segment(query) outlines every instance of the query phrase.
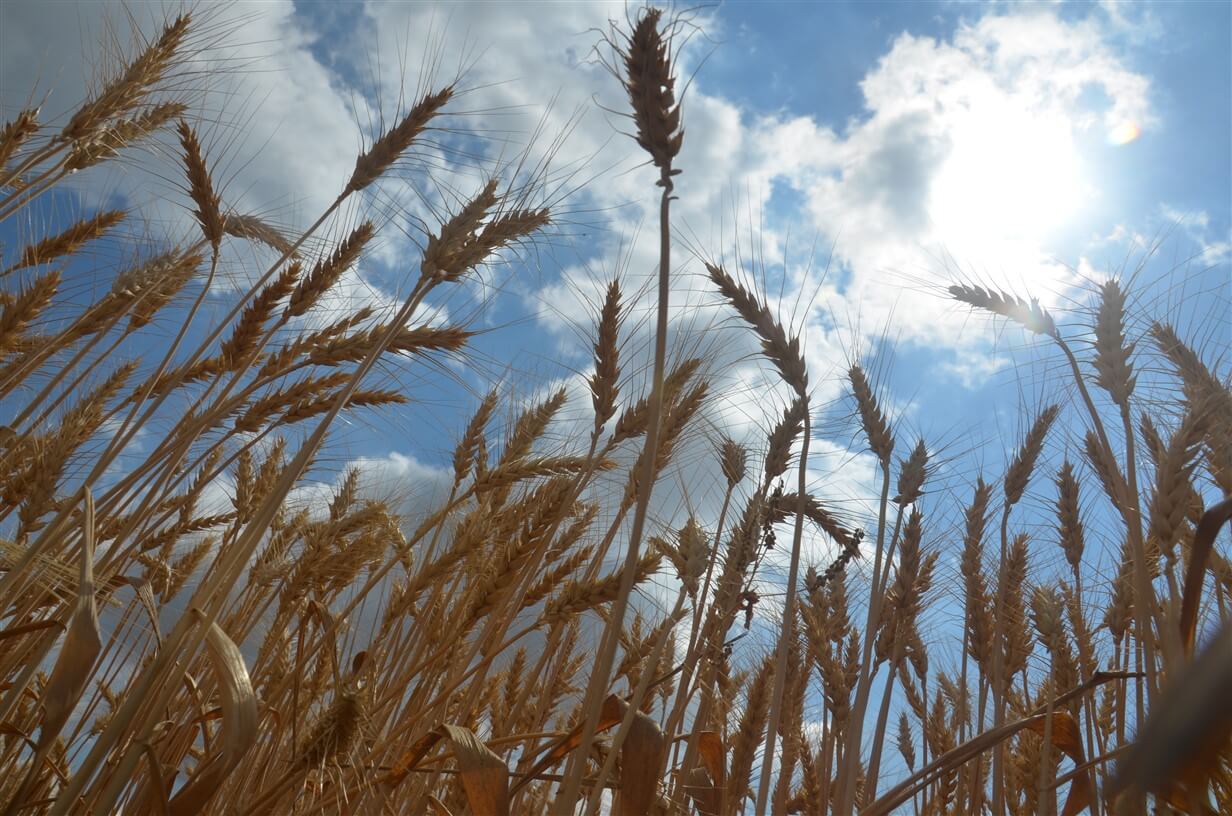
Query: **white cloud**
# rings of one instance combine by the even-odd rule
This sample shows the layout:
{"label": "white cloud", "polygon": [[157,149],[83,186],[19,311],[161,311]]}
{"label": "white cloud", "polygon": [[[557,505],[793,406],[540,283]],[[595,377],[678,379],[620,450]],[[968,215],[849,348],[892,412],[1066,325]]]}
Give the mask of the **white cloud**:
{"label": "white cloud", "polygon": [[[192,56],[191,79],[178,82],[199,104],[193,107],[205,118],[197,123],[226,204],[241,212],[270,212],[273,209],[305,227],[336,195],[348,177],[359,143],[358,112],[345,88],[309,52],[311,40],[290,0],[243,2],[197,10],[197,33],[189,46],[203,49]],[[100,59],[98,68],[85,64],[81,55],[94,52],[94,38],[117,28],[121,41],[128,40],[119,4],[83,2],[56,5],[56,13],[37,3],[5,3],[3,91],[6,101],[24,98],[30,87],[48,90],[45,120],[71,112],[115,62]],[[94,180],[78,187],[87,195],[110,192],[136,198],[143,207],[157,202],[150,195],[150,173],[127,173],[108,190]],[[153,6],[139,8],[136,17],[148,37],[164,20]],[[163,178],[178,179],[171,171],[179,152],[161,158]],[[81,26],[64,26],[64,15],[73,15]]]}
{"label": "white cloud", "polygon": [[1229,235],[1214,235],[1211,227],[1209,214],[1203,210],[1186,211],[1166,204],[1160,207],[1162,216],[1169,224],[1180,228],[1198,248],[1197,260],[1204,265],[1212,266],[1232,262],[1232,243]]}
{"label": "white cloud", "polygon": [[[842,169],[803,187],[816,227],[838,237],[838,253],[853,269],[853,285],[847,296],[876,321],[897,305],[900,292],[885,283],[887,274],[923,281],[945,279],[935,257],[945,254],[997,284],[1051,302],[1073,281],[1065,267],[1052,261],[1040,234],[1065,202],[1065,189],[1053,189],[1076,172],[1070,141],[1082,129],[1126,119],[1149,122],[1145,79],[1124,69],[1105,48],[1093,23],[1066,24],[1047,12],[988,17],[959,30],[949,43],[904,34],[861,84],[869,116],[851,125],[837,146]],[[942,309],[899,308],[893,325],[909,339],[960,346],[961,314],[946,320]],[[1111,103],[1101,117],[1086,108],[1084,93],[1099,88]],[[811,164],[829,169],[834,159],[799,153],[808,179]],[[1028,128],[1030,138],[1020,138],[1014,128]]]}
{"label": "white cloud", "polygon": [[[727,216],[734,195],[753,219],[770,209],[775,185],[794,188],[805,200],[808,225],[833,243],[850,278],[841,294],[811,278],[790,280],[789,304],[803,293],[824,295],[809,318],[811,340],[826,342],[824,310],[861,315],[862,324],[881,325],[900,301],[901,287],[884,285],[888,275],[931,282],[944,275],[935,258],[946,254],[997,283],[1050,301],[1074,281],[1034,234],[1064,209],[1059,183],[1075,175],[1071,139],[1083,129],[1152,122],[1146,78],[1126,68],[1106,45],[1100,17],[1065,22],[1049,9],[1032,9],[1012,14],[989,14],[943,41],[903,34],[859,82],[867,111],[838,132],[809,116],[752,117],[707,86],[704,66],[684,97],[686,135],[673,218],[703,253],[728,256],[734,246]],[[207,51],[212,66],[232,68],[205,99],[220,118],[206,127],[207,145],[220,161],[225,199],[238,210],[281,213],[284,221],[303,225],[333,200],[361,145],[359,122],[394,116],[396,102],[452,79],[455,64],[464,67],[456,124],[488,135],[480,150],[510,160],[535,128],[532,167],[550,150],[553,167],[593,181],[560,210],[561,221],[575,219],[570,207],[592,209],[586,237],[556,237],[609,260],[588,262],[590,273],[609,278],[623,237],[638,234],[626,261],[633,280],[651,275],[657,260],[653,173],[631,140],[613,132],[629,129],[621,87],[596,60],[597,33],[628,12],[622,4],[464,5],[443,10],[426,4],[367,3],[354,30],[331,40],[332,67],[320,64],[310,48],[324,33],[285,0],[210,12],[241,44]],[[437,148],[431,157],[438,188],[392,184],[379,200],[388,211],[431,218],[428,206],[449,188],[464,196],[478,183],[473,163]],[[42,41],[58,58],[77,59],[76,34],[30,4],[6,5],[6,24],[27,35],[5,39]],[[897,309],[894,325],[907,340],[963,346],[957,317],[947,320],[941,309]],[[589,315],[563,285],[521,289],[551,328]],[[13,99],[47,65],[24,48],[5,48],[5,95]],[[686,251],[677,249],[675,302],[693,305],[709,288],[689,274]],[[80,94],[83,65],[65,62],[54,98],[63,106]],[[756,225],[771,268],[779,259],[779,233],[772,220]],[[408,245],[387,232],[379,260],[404,264]],[[98,30],[103,4],[79,4],[82,23]],[[706,51],[697,38],[680,55],[685,74]],[[720,27],[721,17],[702,21],[703,26]],[[120,193],[138,192],[120,180]],[[374,301],[389,300],[374,287]],[[566,274],[587,275],[575,265]]]}
{"label": "white cloud", "polygon": [[1100,0],[1100,9],[1105,14],[1109,24],[1119,35],[1136,44],[1149,44],[1157,48],[1171,46],[1165,39],[1167,31],[1151,4],[1126,0]]}
{"label": "white cloud", "polygon": [[941,361],[938,365],[940,371],[955,378],[961,382],[964,388],[975,389],[990,381],[993,376],[1010,365],[1011,361],[1007,357],[982,350],[958,349],[952,359]]}
{"label": "white cloud", "polygon": [[[884,326],[891,316],[899,338],[962,350],[946,368],[970,384],[995,366],[976,359],[977,338],[962,331],[966,317],[959,309],[923,308],[900,286],[886,286],[887,279],[908,280],[929,295],[954,272],[948,258],[988,283],[1055,303],[1077,282],[1069,267],[1054,260],[1046,234],[1091,192],[1082,183],[1074,140],[1088,128],[1109,129],[1126,120],[1151,125],[1147,80],[1118,62],[1096,21],[1065,22],[1046,10],[987,16],[943,42],[904,34],[860,84],[868,111],[839,132],[805,116],[752,117],[707,87],[703,70],[685,98],[686,139],[673,222],[686,231],[693,248],[736,265],[734,237],[726,216],[735,192],[760,234],[742,250],[768,249],[760,274],[782,262],[780,231],[759,219],[772,209],[775,185],[792,188],[805,199],[808,226],[835,243],[838,260],[849,275],[841,291],[789,269],[781,304],[814,303],[803,323],[812,362],[823,370],[842,359],[829,315],[854,315],[860,324]],[[601,27],[614,7],[597,5],[571,11],[561,19],[536,19],[535,37],[529,38],[520,12],[461,11],[450,21],[472,40],[490,43],[491,62],[475,66],[475,84],[520,75],[521,82],[487,85],[475,97],[482,109],[508,111],[537,97],[557,100],[547,129],[562,128],[568,112],[591,96],[602,106],[621,111],[625,105],[614,78],[575,59],[588,41],[576,32]],[[601,285],[617,267],[622,237],[638,235],[626,262],[635,289],[655,268],[656,215],[650,167],[606,175],[583,193],[610,214],[609,237],[588,246],[608,259],[568,268],[565,282],[528,294],[542,321],[552,329],[585,322]],[[600,164],[626,167],[641,160],[628,139],[611,140],[612,117],[584,114],[556,159],[565,165],[603,155]],[[695,308],[710,287],[677,248],[673,319],[699,321]],[[370,6],[382,29],[401,30],[432,13],[420,7]]]}
{"label": "white cloud", "polygon": [[[313,36],[290,0],[264,0],[198,8],[187,48],[190,58],[172,96],[187,93],[190,110],[225,208],[241,213],[255,213],[286,227],[290,234],[306,227],[334,200],[348,178],[361,143],[359,123],[367,117],[365,102],[310,53]],[[54,14],[40,3],[5,3],[0,11],[5,31],[0,67],[6,109],[38,87],[45,96],[44,123],[60,123],[117,66],[116,54],[87,65],[82,54],[92,54],[107,31],[126,46],[108,48],[130,57],[142,44],[126,44],[130,36],[119,4],[80,2],[56,4]],[[78,193],[86,207],[97,207],[121,197],[158,231],[154,237],[173,240],[197,234],[184,188],[179,146],[172,137],[164,136],[145,147],[121,151],[120,161],[84,171],[71,178],[66,187]],[[263,268],[260,256],[241,255],[235,264],[236,250],[227,246],[218,285],[246,287],[253,269]],[[136,9],[135,20],[149,38],[166,22],[154,3]],[[368,305],[386,306],[391,298],[370,286]],[[350,209],[340,214],[337,224],[354,223]],[[74,16],[80,27],[64,25],[65,14]],[[351,300],[364,300],[354,286]]]}
{"label": "white cloud", "polygon": [[302,480],[289,494],[286,501],[288,508],[306,508],[314,518],[327,512],[329,502],[350,469],[358,473],[358,495],[359,499],[384,502],[393,513],[400,514],[407,519],[420,518],[426,512],[436,508],[445,495],[452,480],[452,472],[422,463],[413,454],[392,450],[382,456],[357,456],[345,462],[331,481]]}

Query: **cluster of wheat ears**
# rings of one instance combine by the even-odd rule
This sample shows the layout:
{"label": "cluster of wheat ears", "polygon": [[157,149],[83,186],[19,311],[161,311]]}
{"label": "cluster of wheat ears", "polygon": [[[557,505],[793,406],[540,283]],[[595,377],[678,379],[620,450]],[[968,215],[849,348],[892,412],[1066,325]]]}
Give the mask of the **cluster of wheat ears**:
{"label": "cluster of wheat ears", "polygon": [[[464,349],[469,332],[423,319],[425,300],[550,226],[553,215],[495,177],[424,236],[414,285],[394,314],[338,314],[326,325],[302,322],[375,237],[367,221],[333,241],[315,234],[416,149],[451,104],[453,85],[425,93],[363,152],[333,205],[303,235],[291,236],[221,200],[181,89],[195,30],[189,15],[172,19],[60,126],[24,109],[0,131],[0,217],[13,226],[66,177],[161,142],[180,158],[197,234],[177,246],[153,243],[86,305],[67,274],[103,275],[87,253],[133,217],[103,210],[5,249],[0,304],[0,811],[13,814],[120,813],[700,814],[1005,813],[1232,812],[1228,708],[1230,563],[1213,547],[1232,495],[1232,396],[1224,381],[1165,322],[1127,339],[1126,293],[1115,279],[1098,288],[1093,324],[1061,323],[1031,300],[957,284],[952,298],[1038,336],[1069,372],[1070,405],[1038,411],[1003,476],[979,480],[952,503],[964,523],[931,531],[920,501],[935,470],[927,444],[903,441],[859,364],[845,372],[861,440],[880,467],[878,514],[863,530],[807,491],[811,395],[801,344],[762,299],[716,262],[703,265],[716,295],[753,334],[791,399],[758,451],[724,438],[713,450],[725,487],[720,512],[665,532],[648,515],[652,490],[713,393],[704,360],[675,357],[667,347],[672,198],[689,192],[673,166],[684,142],[668,19],[646,9],[613,41],[638,143],[659,173],[661,251],[653,366],[646,394],[632,394],[621,369],[623,290],[613,281],[596,310],[590,434],[542,452],[567,400],[563,391],[520,411],[499,440],[490,431],[505,396],[489,393],[459,432],[447,497],[413,518],[365,496],[355,470],[341,477],[326,508],[292,502],[340,414],[404,402],[403,392],[368,387],[374,366],[416,367]],[[782,616],[772,641],[736,640],[775,528],[792,539]],[[274,257],[219,321],[202,319],[226,243],[252,242]],[[920,630],[942,558],[961,565],[950,661],[942,666]],[[1093,508],[1110,520],[1115,575],[1091,568],[1083,522]],[[655,576],[675,594],[663,610],[631,614],[630,599]],[[1055,523],[1023,527],[1014,513],[1029,491],[1055,509]],[[800,562],[804,532],[833,542],[836,559],[818,570]],[[1059,432],[1079,441],[1056,473],[1039,473],[1042,455]],[[1050,551],[1064,556],[1064,581],[1042,579],[1036,566]],[[227,508],[201,506],[214,483],[233,485]],[[595,490],[598,479],[624,479],[624,490]],[[174,329],[143,341],[169,312]]]}

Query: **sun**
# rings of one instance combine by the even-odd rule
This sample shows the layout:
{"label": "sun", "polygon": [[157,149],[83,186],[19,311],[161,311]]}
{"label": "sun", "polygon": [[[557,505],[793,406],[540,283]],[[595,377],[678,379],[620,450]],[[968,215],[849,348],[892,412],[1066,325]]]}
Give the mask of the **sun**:
{"label": "sun", "polygon": [[984,244],[1001,240],[1040,242],[1081,210],[1090,194],[1075,141],[1073,123],[1062,112],[1030,110],[1009,100],[988,100],[987,104],[973,105],[956,119],[948,134],[952,148],[934,179],[930,192],[929,215],[941,241],[952,244]]}

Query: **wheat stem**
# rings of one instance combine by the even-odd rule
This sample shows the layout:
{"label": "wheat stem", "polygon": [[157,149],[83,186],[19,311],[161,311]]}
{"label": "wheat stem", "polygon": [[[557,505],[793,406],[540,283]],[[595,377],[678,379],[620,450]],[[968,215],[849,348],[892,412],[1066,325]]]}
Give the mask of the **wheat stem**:
{"label": "wheat stem", "polygon": [[782,715],[784,696],[788,672],[788,655],[791,644],[795,641],[795,628],[799,566],[802,545],[803,525],[807,496],[806,480],[811,431],[810,418],[806,400],[806,406],[803,415],[803,427],[800,458],[798,466],[798,505],[794,523],[792,549],[788,574],[783,618],[775,658],[774,681],[767,724],[767,733],[760,776],[756,808],[757,816],[764,816],[769,798],[772,765],[776,752],[776,740]]}

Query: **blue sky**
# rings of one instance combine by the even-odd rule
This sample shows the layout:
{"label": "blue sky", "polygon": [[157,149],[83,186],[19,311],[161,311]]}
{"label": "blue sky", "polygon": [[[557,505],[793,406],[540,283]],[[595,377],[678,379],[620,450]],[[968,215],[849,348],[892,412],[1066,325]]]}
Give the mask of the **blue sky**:
{"label": "blue sky", "polygon": [[[943,463],[937,477],[965,498],[976,471],[998,475],[1031,409],[1066,396],[1053,358],[1015,333],[972,318],[940,295],[956,279],[994,285],[1059,308],[1086,308],[1095,283],[1143,262],[1134,314],[1171,318],[1226,372],[1230,346],[1229,234],[1232,229],[1232,4],[1222,2],[1096,3],[759,3],[722,3],[691,10],[679,40],[686,134],[677,186],[673,337],[711,350],[722,393],[707,422],[753,444],[782,401],[748,337],[731,328],[704,280],[696,253],[721,260],[766,291],[786,322],[804,335],[818,407],[815,484],[855,518],[865,511],[872,468],[853,429],[839,374],[857,357],[877,374],[904,450],[922,432]],[[447,368],[450,377],[397,373],[417,403],[406,410],[340,427],[329,466],[360,460],[378,482],[431,485],[477,397],[497,380],[523,398],[563,383],[575,396],[571,417],[586,426],[588,337],[602,287],[621,268],[631,293],[646,285],[655,263],[653,174],[623,130],[621,89],[594,59],[599,33],[627,11],[621,3],[269,3],[210,10],[226,36],[204,58],[233,69],[205,87],[204,141],[221,174],[223,202],[293,228],[307,225],[341,188],[371,124],[397,116],[400,99],[462,74],[453,127],[476,130],[480,139],[447,133],[427,157],[436,168],[428,182],[408,169],[326,232],[335,237],[364,213],[375,213],[384,230],[377,248],[347,278],[329,309],[392,305],[406,289],[420,236],[415,218],[432,222],[489,172],[522,154],[552,159],[536,194],[559,214],[553,230],[525,252],[433,305],[483,331],[469,362]],[[25,103],[36,81],[48,116],[71,109],[89,73],[80,43],[94,43],[119,4],[8,2],[1,7],[0,91],[5,119]],[[39,218],[121,201],[148,212],[151,230],[172,237],[192,231],[172,152],[163,151],[74,182]],[[716,499],[706,438],[698,438],[660,499],[660,523],[678,524],[685,505],[705,511]],[[642,372],[648,352],[644,298],[628,324],[625,371]],[[253,258],[233,254],[225,267],[234,285],[242,285]],[[98,270],[74,269],[80,287],[97,285]],[[1049,455],[1053,468],[1073,442],[1060,439]],[[133,10],[147,24],[161,9],[142,3]],[[211,300],[211,314],[223,314],[228,291]],[[11,248],[21,233],[9,223],[1,236]],[[462,146],[484,160],[463,160]]]}

